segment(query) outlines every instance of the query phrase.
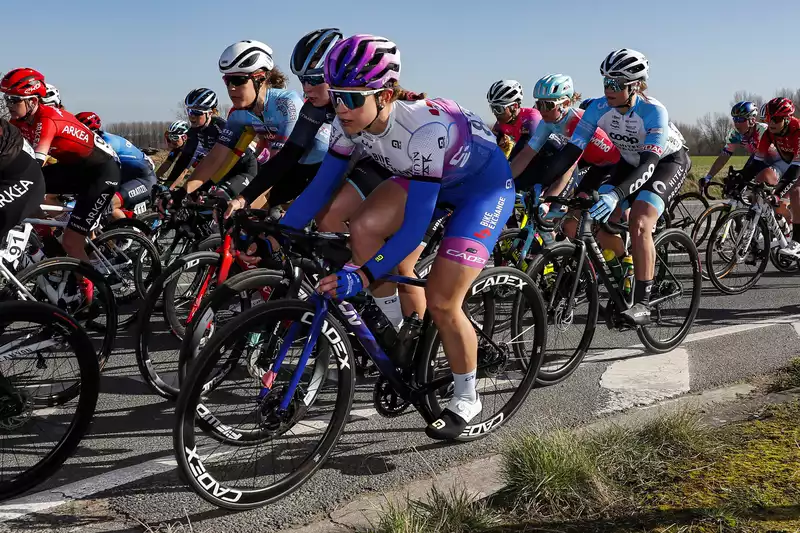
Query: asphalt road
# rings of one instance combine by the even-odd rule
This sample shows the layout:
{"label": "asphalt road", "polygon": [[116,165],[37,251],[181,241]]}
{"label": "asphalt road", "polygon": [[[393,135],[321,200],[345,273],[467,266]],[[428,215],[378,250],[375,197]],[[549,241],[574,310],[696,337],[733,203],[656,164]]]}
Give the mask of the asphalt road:
{"label": "asphalt road", "polygon": [[592,353],[572,377],[558,385],[533,391],[520,411],[502,431],[470,444],[444,445],[428,440],[423,431],[423,422],[414,411],[394,419],[383,419],[371,409],[371,381],[359,381],[352,417],[334,455],[304,487],[286,499],[260,509],[238,513],[227,512],[208,505],[185,486],[175,471],[172,445],[173,405],[151,393],[138,374],[130,330],[120,333],[117,348],[102,378],[102,393],[91,433],[84,439],[78,452],[54,477],[27,496],[0,504],[0,531],[144,531],[137,521],[154,526],[190,519],[196,531],[272,532],[307,522],[366,491],[382,491],[496,450],[507,432],[553,424],[576,425],[613,412],[691,392],[712,388],[775,370],[800,353],[795,323],[800,323],[800,278],[776,272],[771,266],[758,285],[742,296],[721,296],[706,281],[697,321],[687,342],[669,354],[646,355],[634,346],[640,343],[634,334],[609,331],[600,324]]}

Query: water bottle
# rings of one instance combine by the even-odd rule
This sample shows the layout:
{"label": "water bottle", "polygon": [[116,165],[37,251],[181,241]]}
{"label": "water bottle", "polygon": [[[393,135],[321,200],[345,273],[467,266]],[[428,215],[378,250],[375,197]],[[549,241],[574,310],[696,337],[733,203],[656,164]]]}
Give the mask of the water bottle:
{"label": "water bottle", "polygon": [[622,259],[623,273],[623,292],[627,298],[630,296],[632,290],[634,275],[634,270],[633,259],[631,255],[627,255]]}
{"label": "water bottle", "polygon": [[423,323],[416,312],[413,312],[411,316],[405,318],[399,334],[397,336],[397,340],[389,355],[392,360],[398,368],[407,368],[412,363],[414,351],[412,348],[416,340],[419,338]]}
{"label": "water bottle", "polygon": [[392,350],[397,341],[397,332],[383,312],[371,298],[361,314],[361,315],[380,346],[388,353]]}
{"label": "water bottle", "polygon": [[604,249],[602,254],[614,278],[618,282],[622,280],[623,271],[622,266],[614,251],[609,249]]}

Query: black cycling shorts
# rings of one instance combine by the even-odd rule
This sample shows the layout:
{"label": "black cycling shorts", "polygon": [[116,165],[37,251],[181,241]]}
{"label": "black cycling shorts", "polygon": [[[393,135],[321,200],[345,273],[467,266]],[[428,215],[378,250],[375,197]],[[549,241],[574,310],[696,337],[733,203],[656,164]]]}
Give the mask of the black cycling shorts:
{"label": "black cycling shorts", "polygon": [[122,206],[127,209],[132,209],[139,204],[150,200],[152,188],[157,182],[155,174],[151,174],[146,177],[142,177],[126,181],[119,185],[119,189],[116,194]]}
{"label": "black cycling shorts", "polygon": [[[642,187],[626,198],[621,206],[624,211],[637,200],[646,202],[652,205],[658,210],[659,216],[665,211],[673,197],[679,193],[691,167],[691,163],[686,147],[678,151],[663,157],[656,166],[650,179]],[[600,188],[600,192],[606,192],[615,187],[633,171],[634,167],[622,159],[614,168],[611,179]]]}
{"label": "black cycling shorts", "polygon": [[271,188],[268,199],[268,205],[270,208],[291,202],[301,194],[316,175],[322,163],[317,164],[309,165],[298,164],[291,168],[286,176],[278,183]]}
{"label": "black cycling shorts", "polygon": [[345,179],[357,190],[363,200],[384,181],[392,177],[392,173],[370,158],[366,158],[359,160]]}
{"label": "black cycling shorts", "polygon": [[81,164],[69,165],[61,163],[46,166],[42,170],[45,178],[46,192],[53,194],[76,194],[76,203],[66,227],[83,235],[87,235],[109,206],[120,182],[121,174],[119,164],[112,159],[94,164]]}
{"label": "black cycling shorts", "polygon": [[45,193],[45,183],[42,171],[41,164],[25,152],[21,152],[0,171],[0,247],[4,247],[7,233],[23,219],[34,215],[43,201]]}

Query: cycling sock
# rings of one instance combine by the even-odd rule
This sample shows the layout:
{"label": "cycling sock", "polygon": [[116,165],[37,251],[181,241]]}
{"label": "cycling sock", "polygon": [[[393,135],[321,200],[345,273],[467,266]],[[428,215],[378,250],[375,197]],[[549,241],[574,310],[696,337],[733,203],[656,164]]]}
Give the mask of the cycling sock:
{"label": "cycling sock", "polygon": [[641,303],[648,306],[650,299],[650,295],[653,283],[653,280],[642,281],[637,279],[635,282],[634,303],[636,304]]}
{"label": "cycling sock", "polygon": [[454,381],[454,397],[471,402],[475,402],[477,399],[477,395],[475,387],[476,377],[476,370],[463,374],[453,373]]}
{"label": "cycling sock", "polygon": [[399,328],[403,320],[403,316],[397,289],[393,295],[384,297],[379,297],[372,294],[372,296],[375,302],[395,329]]}
{"label": "cycling sock", "polygon": [[792,240],[799,242],[800,242],[800,223],[793,223],[792,238]]}

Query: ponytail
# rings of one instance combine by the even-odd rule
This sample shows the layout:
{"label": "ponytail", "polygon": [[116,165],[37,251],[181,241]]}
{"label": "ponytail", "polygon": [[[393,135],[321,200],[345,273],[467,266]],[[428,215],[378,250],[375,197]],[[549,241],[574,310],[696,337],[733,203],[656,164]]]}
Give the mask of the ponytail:
{"label": "ponytail", "polygon": [[392,97],[390,101],[392,102],[400,100],[401,101],[415,101],[422,100],[428,97],[426,93],[418,93],[407,90],[403,88],[395,82],[389,88],[393,89],[393,93]]}
{"label": "ponytail", "polygon": [[287,78],[285,74],[276,67],[267,72],[267,76],[266,80],[268,84],[269,88],[275,88],[284,89],[286,88]]}
{"label": "ponytail", "polygon": [[581,93],[575,92],[572,97],[570,101],[570,105],[575,105],[579,103],[582,99],[582,97]]}

